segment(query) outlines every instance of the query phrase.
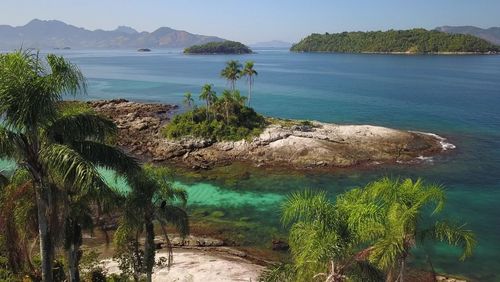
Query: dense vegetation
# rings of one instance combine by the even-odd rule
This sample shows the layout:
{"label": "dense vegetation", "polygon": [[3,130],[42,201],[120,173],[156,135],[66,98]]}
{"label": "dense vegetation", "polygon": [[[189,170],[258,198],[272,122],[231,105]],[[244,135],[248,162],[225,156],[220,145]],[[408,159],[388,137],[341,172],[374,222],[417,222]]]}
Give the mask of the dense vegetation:
{"label": "dense vegetation", "polygon": [[[187,231],[187,217],[182,208],[174,205],[173,200],[180,199],[185,202],[185,192],[172,188],[161,170],[140,167],[135,159],[125,154],[112,143],[117,130],[113,122],[95,113],[83,103],[70,103],[61,101],[65,94],[75,95],[85,93],[87,83],[78,68],[60,56],[48,55],[44,61],[36,52],[18,51],[0,55],[0,115],[3,119],[0,125],[0,158],[9,160],[17,164],[15,171],[0,172],[0,281],[16,281],[26,276],[35,281],[81,281],[81,274],[93,276],[86,281],[103,281],[104,273],[94,262],[82,255],[82,231],[95,225],[103,227],[102,214],[112,212],[124,212],[117,249],[123,249],[122,244],[137,246],[138,235],[144,230],[148,239],[153,238],[152,222],[157,219],[162,225],[173,224],[184,235]],[[149,282],[155,255],[155,247],[151,240],[147,240],[143,250],[144,260],[135,263],[134,278],[139,279],[144,273]],[[98,167],[112,170],[127,180],[131,187],[131,193],[124,195],[117,192],[104,181],[98,171]],[[38,241],[40,248],[38,252],[32,250]]]}
{"label": "dense vegetation", "polygon": [[414,29],[410,30],[396,30],[368,32],[346,32],[334,34],[312,34],[293,46],[290,51],[303,52],[330,52],[353,53],[393,53],[429,53],[452,52],[474,52],[483,53],[500,51],[500,47],[492,44],[482,39],[470,35],[454,34],[449,34],[437,31],[428,31],[424,29]]}
{"label": "dense vegetation", "polygon": [[338,196],[336,202],[330,202],[325,193],[314,193],[307,191],[292,194],[282,207],[282,219],[285,224],[290,226],[289,242],[292,256],[292,263],[272,267],[262,276],[265,281],[404,281],[406,266],[414,248],[425,241],[443,242],[462,249],[461,261],[471,255],[476,243],[474,234],[464,224],[436,218],[445,205],[445,194],[442,187],[408,179],[402,181],[385,178],[367,185],[365,188],[351,190]]}
{"label": "dense vegetation", "polygon": [[204,101],[206,105],[198,107],[194,104],[194,100],[191,93],[186,93],[184,102],[189,111],[183,114],[177,115],[173,119],[162,131],[167,138],[176,139],[187,137],[195,137],[209,139],[215,141],[231,140],[236,141],[259,135],[266,124],[265,118],[257,113],[251,108],[247,106],[247,97],[242,96],[235,86],[235,82],[243,76],[248,76],[249,92],[251,96],[251,86],[253,82],[253,76],[257,74],[253,67],[253,62],[247,62],[243,71],[241,65],[236,61],[229,61],[225,69],[221,70],[221,76],[225,77],[230,85],[230,90],[224,90],[222,95],[218,96],[209,83],[204,86],[199,96],[200,100]]}
{"label": "dense vegetation", "polygon": [[252,53],[251,49],[245,45],[239,42],[231,41],[225,41],[221,42],[211,42],[201,45],[196,45],[189,47],[184,50],[184,53],[189,54],[247,54]]}

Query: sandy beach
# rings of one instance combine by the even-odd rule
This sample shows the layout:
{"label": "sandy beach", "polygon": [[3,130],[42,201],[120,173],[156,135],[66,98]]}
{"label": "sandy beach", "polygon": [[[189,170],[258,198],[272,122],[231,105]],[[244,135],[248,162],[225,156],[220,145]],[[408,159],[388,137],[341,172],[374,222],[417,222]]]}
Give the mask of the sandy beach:
{"label": "sandy beach", "polygon": [[[258,281],[258,278],[264,267],[252,263],[244,259],[238,257],[225,254],[215,254],[200,250],[173,249],[173,263],[170,269],[164,268],[154,270],[153,281],[178,282],[192,282],[201,281],[205,282],[216,281]],[[103,261],[106,268],[109,274],[120,274],[117,262],[109,259]],[[166,251],[161,251],[157,253],[156,260],[166,256]]]}

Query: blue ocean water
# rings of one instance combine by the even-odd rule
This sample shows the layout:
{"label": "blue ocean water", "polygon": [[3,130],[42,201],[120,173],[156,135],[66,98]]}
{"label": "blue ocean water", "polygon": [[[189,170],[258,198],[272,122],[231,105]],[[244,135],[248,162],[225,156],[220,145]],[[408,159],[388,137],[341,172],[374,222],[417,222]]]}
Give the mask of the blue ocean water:
{"label": "blue ocean water", "polygon": [[[415,166],[395,166],[361,170],[341,170],[327,174],[279,172],[251,169],[240,179],[225,182],[213,177],[202,181],[184,179],[185,187],[190,191],[191,205],[226,211],[226,218],[237,218],[246,213],[252,221],[265,225],[279,225],[279,204],[289,192],[306,188],[326,190],[332,197],[352,187],[361,186],[381,176],[421,177],[428,181],[444,185],[448,192],[447,215],[465,222],[477,233],[479,244],[474,257],[463,263],[458,261],[458,251],[439,245],[417,252],[418,257],[425,257],[424,251],[431,254],[433,266],[440,271],[465,275],[483,281],[500,281],[500,208],[500,56],[412,56],[390,55],[313,54],[291,53],[285,50],[268,49],[249,55],[225,56],[183,55],[180,50],[166,50],[141,53],[130,51],[59,51],[65,56],[80,66],[89,81],[88,99],[126,98],[132,100],[181,104],[183,92],[199,93],[202,84],[213,83],[218,93],[228,84],[218,75],[227,60],[234,59],[241,61],[253,60],[259,73],[255,83],[252,105],[258,111],[266,115],[284,118],[308,119],[339,123],[372,124],[435,133],[445,137],[458,148],[423,164]],[[246,91],[245,80],[238,83],[242,93]]]}

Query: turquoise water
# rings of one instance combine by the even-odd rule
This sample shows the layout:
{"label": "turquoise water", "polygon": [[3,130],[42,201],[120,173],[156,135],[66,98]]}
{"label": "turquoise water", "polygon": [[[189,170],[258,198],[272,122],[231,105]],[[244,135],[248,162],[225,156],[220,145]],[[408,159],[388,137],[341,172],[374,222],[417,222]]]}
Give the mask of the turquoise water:
{"label": "turquoise water", "polygon": [[[198,92],[203,83],[213,83],[219,92],[227,85],[218,75],[225,62],[230,59],[254,60],[258,71],[252,103],[257,110],[267,115],[285,118],[313,119],[328,122],[366,124],[374,124],[436,133],[446,137],[458,148],[424,164],[412,167],[400,166],[361,170],[341,170],[329,174],[298,173],[229,167],[221,171],[206,173],[199,177],[185,177],[179,181],[190,191],[190,206],[224,211],[224,218],[237,219],[245,216],[264,226],[279,226],[279,204],[289,192],[305,188],[327,190],[332,197],[354,186],[360,186],[381,176],[402,176],[419,177],[445,185],[448,191],[447,215],[466,222],[478,234],[479,246],[473,258],[464,263],[458,263],[457,252],[439,245],[424,250],[432,255],[432,261],[437,270],[462,274],[484,281],[500,280],[497,271],[500,267],[500,202],[500,56],[402,56],[380,55],[314,54],[296,54],[281,50],[258,50],[257,54],[238,56],[185,56],[178,49],[146,53],[119,51],[64,51],[64,55],[80,66],[89,80],[89,93],[87,99],[127,98],[133,100],[172,103],[180,103],[184,91]],[[238,84],[243,92],[245,85],[242,81]]]}

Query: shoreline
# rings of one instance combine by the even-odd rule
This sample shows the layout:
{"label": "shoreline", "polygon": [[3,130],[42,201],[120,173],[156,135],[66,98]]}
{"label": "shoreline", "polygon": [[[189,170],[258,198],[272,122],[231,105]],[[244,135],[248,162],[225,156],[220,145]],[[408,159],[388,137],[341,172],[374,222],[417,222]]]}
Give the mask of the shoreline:
{"label": "shoreline", "polygon": [[268,125],[260,135],[250,140],[216,142],[198,138],[185,138],[181,140],[168,140],[162,136],[161,130],[169,121],[177,106],[155,103],[140,103],[121,99],[117,100],[95,101],[87,102],[99,113],[113,120],[119,126],[118,145],[142,161],[160,164],[174,164],[197,170],[211,168],[241,162],[257,167],[278,167],[296,170],[309,170],[314,169],[327,170],[405,163],[411,164],[420,159],[435,156],[454,148],[454,144],[448,145],[445,138],[436,134],[413,131],[406,131],[371,125],[344,125],[312,121],[304,124],[299,121],[268,118]]}

